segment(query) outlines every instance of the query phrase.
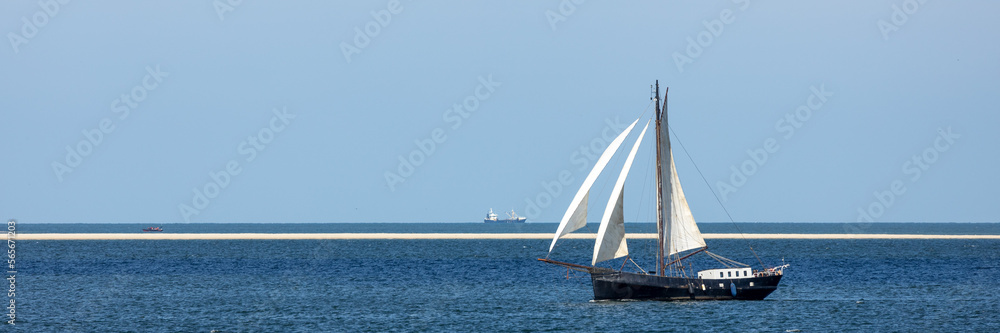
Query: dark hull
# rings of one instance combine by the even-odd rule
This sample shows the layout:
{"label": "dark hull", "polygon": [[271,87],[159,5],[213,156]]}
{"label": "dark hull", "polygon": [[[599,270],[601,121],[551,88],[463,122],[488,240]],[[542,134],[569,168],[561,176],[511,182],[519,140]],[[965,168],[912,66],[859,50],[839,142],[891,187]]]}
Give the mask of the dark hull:
{"label": "dark hull", "polygon": [[762,300],[775,290],[782,276],[778,275],[730,279],[707,279],[676,277],[669,277],[622,272],[608,269],[590,269],[595,300],[733,300]]}

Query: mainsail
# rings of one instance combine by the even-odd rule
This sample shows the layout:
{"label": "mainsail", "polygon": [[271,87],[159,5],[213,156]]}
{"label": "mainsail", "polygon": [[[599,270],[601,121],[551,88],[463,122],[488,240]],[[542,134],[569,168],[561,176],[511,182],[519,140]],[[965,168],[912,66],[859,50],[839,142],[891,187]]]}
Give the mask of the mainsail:
{"label": "mainsail", "polygon": [[602,220],[596,239],[592,264],[628,255],[628,251],[625,236],[623,206],[623,194],[624,184],[637,151],[650,122],[648,120],[646,125],[636,140],[626,160],[619,176],[615,184],[610,198],[604,213]]}
{"label": "mainsail", "polygon": [[671,255],[681,252],[706,246],[704,239],[696,223],[683,192],[672,156],[672,150],[668,148],[668,152],[671,156],[670,172],[671,176],[670,180],[671,184],[671,205],[670,218],[667,220],[669,233],[665,238],[668,239],[664,247],[667,255]]}
{"label": "mainsail", "polygon": [[589,194],[589,190],[610,160],[639,119],[637,119],[615,138],[602,154],[576,194],[573,199],[562,219],[550,247],[549,252],[551,253],[558,239],[564,235],[586,226],[587,200]]}
{"label": "mainsail", "polygon": [[658,171],[657,180],[660,185],[658,208],[662,225],[659,231],[661,234],[659,238],[662,242],[659,249],[662,249],[661,256],[669,256],[688,250],[707,247],[685,198],[677,173],[669,138],[669,127],[666,122],[666,96],[664,97],[662,113],[658,116],[657,137]]}

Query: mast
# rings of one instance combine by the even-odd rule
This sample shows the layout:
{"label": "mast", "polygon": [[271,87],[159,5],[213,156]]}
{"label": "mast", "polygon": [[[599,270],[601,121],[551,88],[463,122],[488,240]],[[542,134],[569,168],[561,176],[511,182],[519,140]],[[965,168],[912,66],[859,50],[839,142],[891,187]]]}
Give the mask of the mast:
{"label": "mast", "polygon": [[660,156],[662,148],[659,143],[662,141],[661,134],[662,121],[661,116],[658,80],[656,80],[655,87],[655,99],[654,99],[656,119],[655,123],[656,137],[656,172],[657,194],[657,251],[656,257],[657,269],[657,275],[663,275],[664,267],[664,232],[665,222],[663,216],[664,203],[662,199],[663,187],[662,185],[664,180],[661,178],[663,167]]}
{"label": "mast", "polygon": [[666,87],[662,104],[662,118],[663,122],[661,134],[665,143],[661,149],[665,161],[661,163],[661,167],[665,168],[665,172],[660,172],[665,182],[666,199],[661,195],[660,200],[666,201],[660,214],[663,216],[664,228],[661,232],[661,236],[663,240],[661,247],[665,253],[661,253],[660,257],[661,265],[661,270],[665,270],[664,257],[669,255],[672,250],[671,242],[673,223],[672,216],[674,200],[672,167],[673,165],[669,133],[667,103],[669,87]]}
{"label": "mast", "polygon": [[657,262],[657,275],[664,275],[666,267],[665,262],[666,253],[670,248],[669,244],[670,240],[672,221],[669,220],[673,209],[673,195],[671,167],[672,163],[672,155],[670,151],[669,130],[667,118],[667,95],[670,88],[665,88],[664,97],[661,108],[657,79],[655,92],[656,116],[656,137],[657,145],[656,149],[657,171],[657,231],[658,246],[656,262]]}

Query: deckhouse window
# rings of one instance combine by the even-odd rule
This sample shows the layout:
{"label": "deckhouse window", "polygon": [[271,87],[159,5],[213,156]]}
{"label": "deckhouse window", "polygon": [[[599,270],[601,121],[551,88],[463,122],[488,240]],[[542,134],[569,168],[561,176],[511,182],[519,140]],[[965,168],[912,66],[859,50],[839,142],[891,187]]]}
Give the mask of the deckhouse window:
{"label": "deckhouse window", "polygon": [[720,272],[720,278],[723,277],[725,277],[723,272]]}
{"label": "deckhouse window", "polygon": [[729,277],[732,277],[732,272],[730,272],[732,271],[728,272]]}

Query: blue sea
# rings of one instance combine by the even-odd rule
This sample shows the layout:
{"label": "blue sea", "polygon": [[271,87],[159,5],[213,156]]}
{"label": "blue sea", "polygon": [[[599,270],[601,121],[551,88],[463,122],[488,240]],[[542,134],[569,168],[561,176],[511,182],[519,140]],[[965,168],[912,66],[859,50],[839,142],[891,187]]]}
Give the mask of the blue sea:
{"label": "blue sea", "polygon": [[[481,223],[175,223],[171,224],[127,223],[84,224],[58,223],[36,224],[22,223],[18,225],[18,232],[29,233],[141,233],[144,227],[162,227],[167,233],[554,233],[558,225],[554,223],[491,224]],[[887,234],[988,234],[995,235],[1000,234],[1000,223],[705,223],[701,222],[698,226],[703,233],[775,233],[836,234],[842,233]],[[655,223],[627,223],[626,228],[629,233],[655,233]],[[577,232],[597,232],[599,225],[592,223]]]}
{"label": "blue sea", "polygon": [[[3,331],[44,332],[238,332],[535,331],[787,332],[872,331],[897,332],[930,331],[996,331],[1000,324],[1000,240],[753,240],[749,242],[766,265],[791,264],[778,290],[764,301],[594,302],[588,276],[536,261],[547,254],[550,240],[170,240],[30,241],[17,242],[16,326],[3,326]],[[190,224],[162,225],[167,232],[553,232],[555,224],[498,225],[433,223],[429,224]],[[1000,234],[1000,225],[984,223],[896,224],[853,225],[867,233],[948,234]],[[793,233],[847,233],[842,224],[702,223],[702,232]],[[17,232],[136,232],[146,224],[21,224]],[[594,240],[561,240],[551,259],[588,264]],[[709,239],[710,251],[757,266],[746,241],[738,239]],[[653,240],[628,240],[633,257],[639,265],[652,266]],[[715,268],[705,258],[692,261],[696,269]]]}

